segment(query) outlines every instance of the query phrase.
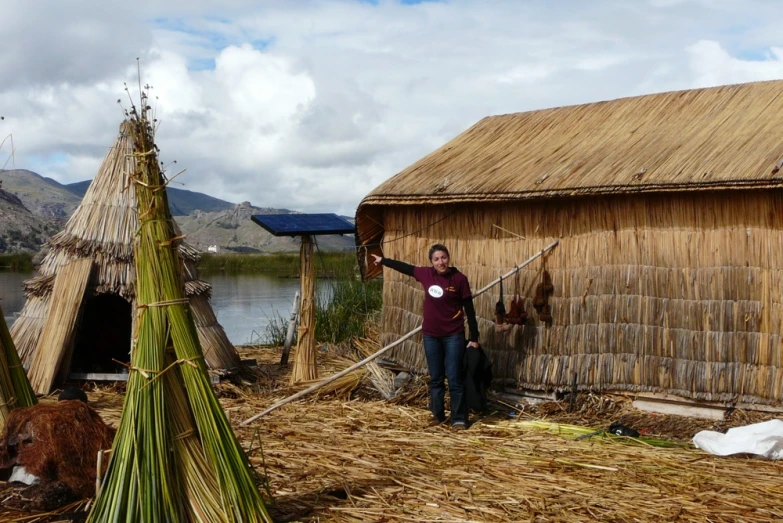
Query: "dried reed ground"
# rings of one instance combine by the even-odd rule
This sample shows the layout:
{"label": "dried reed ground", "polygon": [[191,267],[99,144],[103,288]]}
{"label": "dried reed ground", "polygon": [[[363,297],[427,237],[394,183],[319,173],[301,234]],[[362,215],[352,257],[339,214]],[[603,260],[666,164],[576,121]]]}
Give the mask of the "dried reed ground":
{"label": "dried reed ground", "polygon": [[[779,486],[782,470],[780,464],[753,459],[717,458],[692,449],[671,450],[601,440],[573,441],[542,432],[520,428],[513,420],[493,418],[478,421],[463,434],[446,428],[424,429],[430,418],[421,395],[411,406],[380,401],[321,399],[316,403],[296,403],[280,408],[248,428],[237,428],[242,442],[252,441],[255,428],[263,448],[250,451],[255,466],[266,469],[278,519],[296,517],[303,521],[771,521],[783,519],[783,487]],[[284,395],[280,393],[261,396],[241,396],[223,403],[235,425]],[[617,405],[589,409],[589,402],[582,401],[582,422],[609,416],[609,411],[626,419],[639,415]],[[709,427],[711,422],[678,419],[685,432]],[[678,418],[660,416],[656,421],[676,430]],[[253,355],[261,361],[276,361],[276,351]],[[563,416],[550,405],[550,417]]]}
{"label": "dried reed ground", "polygon": [[[222,404],[254,466],[267,476],[272,515],[279,521],[329,521],[352,522],[379,521],[665,521],[755,522],[783,520],[782,465],[757,459],[713,457],[694,449],[664,449],[597,438],[577,442],[541,431],[523,428],[507,414],[479,419],[466,432],[454,432],[447,428],[424,428],[429,421],[423,382],[415,383],[406,403],[378,401],[363,389],[354,393],[361,399],[338,399],[334,396],[288,404],[246,428],[238,424],[289,393],[288,372],[277,369],[278,351],[271,349],[243,349],[242,358],[257,358],[259,382],[221,383]],[[570,422],[592,423],[604,428],[606,421],[621,419],[636,426],[645,419],[652,435],[656,426],[666,427],[664,431],[688,440],[694,431],[710,427],[712,422],[667,416],[652,417],[631,411],[624,401],[614,398],[582,397],[575,414],[567,414],[562,406],[550,404],[524,410],[520,415]],[[98,388],[88,393],[91,402],[109,424],[117,424],[123,396],[112,388]],[[331,360],[321,369],[323,377],[344,366],[344,360]],[[727,426],[756,421],[760,416],[737,416]]]}

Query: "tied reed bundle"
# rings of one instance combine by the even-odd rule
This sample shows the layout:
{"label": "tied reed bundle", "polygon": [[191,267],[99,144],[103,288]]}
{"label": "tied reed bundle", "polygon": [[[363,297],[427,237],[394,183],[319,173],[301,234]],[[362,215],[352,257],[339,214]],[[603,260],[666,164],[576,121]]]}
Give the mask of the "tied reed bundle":
{"label": "tied reed bundle", "polygon": [[34,405],[37,401],[21,363],[8,329],[1,306],[0,309],[0,429],[2,428],[11,410],[18,407],[26,407]]}
{"label": "tied reed bundle", "polygon": [[298,331],[298,342],[295,354],[295,361],[290,384],[295,384],[301,381],[312,381],[318,378],[317,368],[315,338],[315,304],[314,300],[315,290],[315,261],[313,255],[313,240],[311,236],[305,234],[301,239],[300,257],[301,269],[300,281],[301,303],[300,323]]}
{"label": "tied reed bundle", "polygon": [[77,321],[88,281],[93,267],[92,258],[82,258],[73,261],[60,268],[54,280],[54,287],[49,307],[50,311],[47,317],[30,367],[29,378],[33,390],[42,394],[49,394],[58,374],[62,380],[67,377],[73,352]]}
{"label": "tied reed bundle", "polygon": [[146,90],[141,93],[141,108],[132,107],[127,116],[134,142],[135,171],[131,178],[137,196],[140,227],[134,245],[135,265],[137,273],[137,315],[126,398],[106,477],[87,521],[268,522],[270,518],[251,474],[248,461],[212,389],[193,318],[183,291],[183,276],[177,248],[178,239],[168,205],[164,182],[153,137],[153,126]]}

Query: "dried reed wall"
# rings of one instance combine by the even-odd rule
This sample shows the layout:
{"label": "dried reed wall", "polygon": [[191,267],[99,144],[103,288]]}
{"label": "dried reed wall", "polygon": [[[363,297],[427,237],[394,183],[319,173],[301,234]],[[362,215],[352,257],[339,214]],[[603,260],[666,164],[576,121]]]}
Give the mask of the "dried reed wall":
{"label": "dried reed wall", "polygon": [[[783,396],[783,367],[781,363],[781,298],[783,286],[783,197],[780,191],[723,191],[659,195],[613,196],[532,202],[380,207],[385,233],[382,248],[386,256],[426,266],[428,246],[439,241],[451,249],[452,263],[469,277],[473,290],[480,288],[559,237],[562,243],[548,255],[520,272],[520,285],[530,316],[527,325],[500,334],[494,330],[493,311],[499,296],[497,286],[475,300],[482,343],[493,361],[495,376],[523,388],[567,390],[576,372],[579,390],[661,391],[696,399],[766,403],[777,403]],[[382,341],[387,344],[420,324],[424,291],[412,278],[385,269]],[[550,328],[538,320],[530,302],[544,262],[556,288],[550,300],[553,318]],[[423,370],[425,365],[419,337],[404,344],[390,356],[401,363]],[[504,285],[506,306],[514,290],[513,278]],[[503,232],[493,224],[524,238]]]}

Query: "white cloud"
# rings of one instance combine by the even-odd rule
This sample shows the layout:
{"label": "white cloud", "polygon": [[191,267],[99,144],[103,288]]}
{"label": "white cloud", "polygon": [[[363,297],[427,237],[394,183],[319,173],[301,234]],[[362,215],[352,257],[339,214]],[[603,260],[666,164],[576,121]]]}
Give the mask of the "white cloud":
{"label": "white cloud", "polygon": [[115,135],[122,116],[117,99],[127,106],[124,81],[136,92],[136,57],[140,57],[144,82],[152,84],[161,126],[157,137],[164,161],[177,160],[185,187],[236,202],[248,200],[257,205],[351,214],[359,200],[375,186],[485,116],[699,86],[783,77],[783,37],[774,25],[779,15],[773,3],[762,0],[649,0],[645,3],[620,0],[539,2],[457,0],[405,6],[391,0],[374,5],[347,0],[313,0],[284,2],[177,0],[106,6],[96,0],[76,0],[67,3],[32,0],[5,5],[0,27],[7,45],[0,49],[0,116],[0,137],[13,132],[17,149],[16,164],[67,183],[91,177]]}
{"label": "white cloud", "polygon": [[751,81],[757,81],[777,79],[783,78],[783,48],[777,47],[770,47],[763,59],[755,60],[743,60],[732,56],[723,48],[719,42],[708,40],[702,40],[687,48],[690,55],[691,68],[695,74],[693,86],[704,87]]}

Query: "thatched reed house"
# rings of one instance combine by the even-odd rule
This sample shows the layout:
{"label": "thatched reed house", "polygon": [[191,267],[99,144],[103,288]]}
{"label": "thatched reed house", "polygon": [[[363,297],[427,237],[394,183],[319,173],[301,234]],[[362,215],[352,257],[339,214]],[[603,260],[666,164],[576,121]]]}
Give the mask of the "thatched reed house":
{"label": "thatched reed house", "polygon": [[[499,288],[475,299],[483,343],[493,359],[495,376],[525,389],[569,390],[575,373],[579,390],[665,392],[693,399],[774,404],[783,399],[783,255],[783,171],[776,166],[783,157],[783,80],[659,94],[485,118],[460,135],[380,185],[359,204],[356,219],[360,259],[366,279],[379,275],[380,268],[366,265],[369,252],[383,255],[425,265],[428,245],[440,241],[451,248],[453,262],[478,289],[558,238],[561,243],[540,261],[520,272],[519,291],[527,299],[528,324],[496,333],[493,314]],[[389,270],[385,273],[382,341],[389,342],[420,324],[423,292],[412,279]],[[531,306],[544,264],[552,280],[551,323],[543,322]],[[425,367],[419,340],[415,339],[398,348],[391,358],[419,369]],[[506,304],[516,285],[513,279],[505,282]]]}
{"label": "thatched reed house", "polygon": [[[82,200],[62,231],[48,241],[49,250],[42,262],[37,276],[25,282],[27,302],[10,330],[33,387],[38,393],[48,393],[54,381],[65,379],[71,370],[108,372],[116,368],[114,360],[129,362],[133,320],[136,316],[135,303],[135,270],[133,260],[133,240],[139,225],[136,197],[128,175],[135,171],[132,139],[124,123],[117,139],[109,151]],[[209,302],[211,287],[199,279],[196,267],[198,252],[181,242],[179,250],[184,272],[185,288],[207,364],[214,369],[231,369],[240,365],[239,357],[216,318]]]}

